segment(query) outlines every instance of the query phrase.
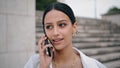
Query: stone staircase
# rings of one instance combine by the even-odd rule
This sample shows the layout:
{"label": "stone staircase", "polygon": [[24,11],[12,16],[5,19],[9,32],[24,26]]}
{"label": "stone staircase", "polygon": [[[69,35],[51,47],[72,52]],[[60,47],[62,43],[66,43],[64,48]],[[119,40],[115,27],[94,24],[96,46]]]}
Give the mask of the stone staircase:
{"label": "stone staircase", "polygon": [[[98,60],[104,64],[109,68],[120,68],[120,25],[115,24],[107,21],[94,19],[82,18],[77,18],[78,24],[78,28],[79,34],[73,38],[73,43],[75,48],[76,47],[86,54],[87,55],[94,58]],[[39,22],[41,22],[42,12],[36,12],[36,46],[37,44],[37,43],[40,37],[43,33],[42,24]],[[37,49],[36,50],[37,52]]]}

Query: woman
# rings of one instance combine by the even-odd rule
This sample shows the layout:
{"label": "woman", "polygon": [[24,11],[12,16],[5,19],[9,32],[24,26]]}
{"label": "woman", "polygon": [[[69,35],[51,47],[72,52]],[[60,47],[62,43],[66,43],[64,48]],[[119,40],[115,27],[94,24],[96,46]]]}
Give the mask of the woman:
{"label": "woman", "polygon": [[[72,40],[72,36],[77,30],[77,23],[73,12],[71,8],[67,5],[63,3],[56,2],[49,5],[46,9],[43,15],[43,21],[42,19],[43,27],[45,32],[45,36],[42,36],[38,44],[39,50],[39,54],[33,55],[29,60],[25,66],[24,68],[106,68],[105,66],[96,60],[89,57],[85,55],[80,51],[77,49],[73,47]],[[47,48],[50,47],[51,56],[47,55],[46,52],[46,48]],[[51,44],[45,45],[45,41],[46,39],[50,39],[48,40],[52,43]]]}

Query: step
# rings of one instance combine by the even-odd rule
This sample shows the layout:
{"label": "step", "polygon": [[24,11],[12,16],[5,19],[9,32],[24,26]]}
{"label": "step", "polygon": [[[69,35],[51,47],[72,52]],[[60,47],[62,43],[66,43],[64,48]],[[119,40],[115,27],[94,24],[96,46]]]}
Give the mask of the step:
{"label": "step", "polygon": [[105,63],[103,64],[108,68],[120,68],[120,59],[118,60]]}
{"label": "step", "polygon": [[[78,26],[83,26],[87,28],[88,27],[89,28],[93,28],[91,27],[95,28],[94,27],[98,28],[102,28],[100,27],[105,28],[110,28],[111,27],[111,24],[104,24],[100,23],[94,24],[90,22],[91,23],[86,23],[80,24],[82,23],[79,24],[78,22]],[[119,26],[113,25],[112,26],[117,27]]]}
{"label": "step", "polygon": [[43,27],[39,28],[36,28],[36,33],[43,32]]}
{"label": "step", "polygon": [[[119,27],[115,27],[109,26],[111,27],[101,26],[83,26],[83,29],[86,30],[108,30],[113,31],[111,30],[116,30],[120,29]],[[78,27],[79,27],[79,26],[78,25]]]}
{"label": "step", "polygon": [[80,34],[81,33],[110,33],[110,31],[108,30],[78,30]]}
{"label": "step", "polygon": [[87,37],[120,37],[120,33],[79,33],[78,35],[73,38],[79,38],[84,37],[82,38]]}
{"label": "step", "polygon": [[116,60],[120,59],[120,52],[114,52],[116,53],[111,53],[99,55],[91,56],[91,57],[96,59],[100,61],[101,62],[105,63]]}
{"label": "step", "polygon": [[36,28],[42,28],[44,26],[40,23],[38,23],[37,25],[36,23]]}
{"label": "step", "polygon": [[120,37],[114,37],[108,38],[104,37],[106,38],[102,37],[104,38],[97,37],[93,38],[95,37],[87,37],[81,38],[77,37],[79,38],[73,38],[73,42],[76,42],[74,43],[79,42],[120,42]]}
{"label": "step", "polygon": [[[77,27],[82,27],[82,29],[87,30],[111,30],[110,27],[106,27],[98,26],[79,26]],[[78,30],[80,29],[78,28],[77,28]]]}
{"label": "step", "polygon": [[95,24],[109,24],[107,25],[111,24],[110,25],[114,24],[110,22],[105,20],[97,19],[86,18],[82,18],[78,17],[76,18],[79,23],[84,24],[90,24],[88,23],[92,24],[90,23]]}
{"label": "step", "polygon": [[106,28],[107,27],[111,27],[111,25],[115,27],[119,27],[115,24],[113,24],[105,22],[95,22],[87,21],[83,21],[85,22],[80,23],[82,22],[78,22],[78,27],[79,25],[86,26],[90,27],[88,26],[92,27],[90,26],[96,26]]}
{"label": "step", "polygon": [[115,43],[111,42],[97,42],[95,43],[73,43],[73,47],[74,46],[80,49],[95,48],[99,48],[108,47],[113,47],[120,46],[120,42],[113,42]]}
{"label": "step", "polygon": [[98,55],[103,54],[116,52],[120,52],[120,46],[116,47],[110,47],[98,48],[85,49],[80,49],[82,52],[89,56]]}

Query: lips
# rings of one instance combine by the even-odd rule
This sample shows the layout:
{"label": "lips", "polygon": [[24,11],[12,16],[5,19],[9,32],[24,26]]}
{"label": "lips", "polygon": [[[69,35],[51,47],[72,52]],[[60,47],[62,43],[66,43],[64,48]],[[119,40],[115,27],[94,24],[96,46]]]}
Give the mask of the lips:
{"label": "lips", "polygon": [[53,39],[52,43],[53,41],[53,44],[57,45],[61,43],[63,39],[64,38],[55,38],[57,39]]}

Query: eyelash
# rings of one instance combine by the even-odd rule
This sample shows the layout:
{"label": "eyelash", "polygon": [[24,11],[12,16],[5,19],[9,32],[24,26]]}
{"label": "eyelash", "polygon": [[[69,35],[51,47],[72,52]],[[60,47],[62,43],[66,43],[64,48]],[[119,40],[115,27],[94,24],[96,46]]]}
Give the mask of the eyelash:
{"label": "eyelash", "polygon": [[64,27],[68,24],[64,23],[59,24],[60,27]]}
{"label": "eyelash", "polygon": [[[63,28],[68,24],[65,23],[61,23],[57,25],[61,28]],[[48,25],[47,27],[46,25],[46,29],[52,29],[54,27],[52,25]]]}
{"label": "eyelash", "polygon": [[46,25],[46,29],[52,29],[54,27],[52,25],[48,25],[47,27]]}

